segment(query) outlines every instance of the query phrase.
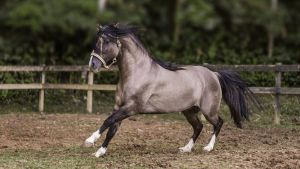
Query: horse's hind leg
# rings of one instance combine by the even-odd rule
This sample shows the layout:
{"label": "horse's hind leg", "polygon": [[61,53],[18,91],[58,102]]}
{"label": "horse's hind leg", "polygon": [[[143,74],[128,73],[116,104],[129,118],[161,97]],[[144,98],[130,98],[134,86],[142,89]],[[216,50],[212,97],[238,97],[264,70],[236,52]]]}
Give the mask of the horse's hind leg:
{"label": "horse's hind leg", "polygon": [[[213,150],[216,140],[217,137],[220,131],[223,124],[223,121],[221,117],[217,116],[213,118],[208,117],[207,119],[213,126],[213,133],[209,143],[208,144],[208,145],[203,148],[203,150],[208,151],[209,151]],[[209,119],[211,120],[208,120]]]}
{"label": "horse's hind leg", "polygon": [[203,126],[203,125],[199,119],[197,115],[199,108],[195,107],[194,107],[187,110],[183,111],[183,113],[189,123],[192,125],[193,129],[193,134],[189,142],[183,147],[179,148],[180,152],[191,152],[192,149],[198,137],[202,130]]}
{"label": "horse's hind leg", "polygon": [[222,118],[218,116],[218,114],[220,103],[220,98],[219,100],[215,98],[214,100],[209,99],[209,97],[203,101],[201,109],[203,114],[206,118],[213,126],[213,133],[209,143],[208,144],[208,145],[203,148],[205,151],[209,151],[213,150],[216,139],[220,131],[223,124],[223,122]]}

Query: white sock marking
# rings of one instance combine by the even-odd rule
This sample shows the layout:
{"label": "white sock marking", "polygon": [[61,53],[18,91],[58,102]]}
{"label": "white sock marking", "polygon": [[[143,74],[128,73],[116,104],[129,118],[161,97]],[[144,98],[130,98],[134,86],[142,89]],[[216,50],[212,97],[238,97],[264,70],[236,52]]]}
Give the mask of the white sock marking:
{"label": "white sock marking", "polygon": [[212,150],[213,150],[216,139],[216,137],[214,133],[208,145],[203,148],[203,150],[208,151],[208,152]]}
{"label": "white sock marking", "polygon": [[194,145],[194,143],[193,139],[189,139],[191,140],[183,147],[179,148],[180,152],[191,152],[192,149]]}
{"label": "white sock marking", "polygon": [[97,157],[97,158],[104,155],[106,153],[107,149],[108,148],[102,147],[98,149],[96,153],[94,153],[95,157]]}
{"label": "white sock marking", "polygon": [[100,138],[101,134],[100,135],[99,130],[98,130],[94,132],[90,137],[85,140],[85,144],[87,147],[91,146]]}

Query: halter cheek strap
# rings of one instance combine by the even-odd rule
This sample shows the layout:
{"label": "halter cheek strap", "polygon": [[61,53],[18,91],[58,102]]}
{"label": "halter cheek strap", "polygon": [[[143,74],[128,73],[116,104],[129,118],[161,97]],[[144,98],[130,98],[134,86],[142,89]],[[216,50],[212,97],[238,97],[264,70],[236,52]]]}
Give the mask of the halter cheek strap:
{"label": "halter cheek strap", "polygon": [[[110,68],[113,64],[117,62],[117,58],[116,57],[111,61],[113,62],[108,65],[107,64],[103,58],[102,50],[103,46],[103,40],[102,36],[99,38],[100,42],[100,51],[101,51],[100,55],[95,52],[93,51],[95,50],[92,51],[89,63],[90,68],[92,64],[92,60],[94,56],[95,57],[99,59],[102,63],[104,67],[104,68],[109,69],[110,69]],[[117,46],[119,49],[120,51],[121,49],[120,50],[121,47],[121,43],[118,39],[117,42]]]}

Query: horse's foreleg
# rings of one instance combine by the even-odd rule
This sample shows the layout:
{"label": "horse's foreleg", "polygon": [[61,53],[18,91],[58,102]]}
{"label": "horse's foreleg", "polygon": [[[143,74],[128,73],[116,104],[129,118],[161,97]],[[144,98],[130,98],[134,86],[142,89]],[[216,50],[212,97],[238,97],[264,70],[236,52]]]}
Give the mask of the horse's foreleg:
{"label": "horse's foreleg", "polygon": [[104,122],[102,126],[101,126],[99,130],[95,131],[90,137],[85,140],[84,145],[84,146],[89,147],[93,145],[99,139],[101,135],[107,128],[111,126],[116,122],[120,121],[130,116],[128,112],[127,114],[126,111],[122,111],[119,109],[120,110],[115,110],[112,114],[112,115],[107,118]]}
{"label": "horse's foreleg", "polygon": [[98,130],[93,133],[92,134],[90,137],[85,140],[84,145],[85,147],[89,147],[93,146],[96,141],[100,138],[101,134],[100,135],[99,130]]}
{"label": "horse's foreleg", "polygon": [[116,133],[118,129],[121,124],[121,122],[117,122],[112,126],[110,127],[108,131],[105,139],[102,145],[95,154],[96,157],[99,157],[105,154],[107,149],[107,147],[109,143]]}
{"label": "horse's foreleg", "polygon": [[134,114],[129,112],[124,110],[125,109],[120,109],[115,111],[114,111],[112,115],[107,118],[103,123],[101,127],[95,132],[85,141],[85,145],[93,145],[94,143],[101,135],[107,128],[111,128],[110,129],[107,134],[107,138],[105,140],[103,144],[98,150],[95,154],[96,157],[98,157],[105,154],[106,150],[107,150],[107,146],[110,140],[112,139],[116,132],[120,122],[124,119]]}

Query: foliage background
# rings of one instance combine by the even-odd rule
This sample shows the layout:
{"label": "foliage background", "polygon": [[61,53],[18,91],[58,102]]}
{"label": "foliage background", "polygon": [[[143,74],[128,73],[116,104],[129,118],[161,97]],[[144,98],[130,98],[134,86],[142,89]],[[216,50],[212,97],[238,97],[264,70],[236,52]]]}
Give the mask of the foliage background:
{"label": "foliage background", "polygon": [[[54,0],[50,1],[36,0],[1,0],[0,5],[0,65],[76,65],[87,64],[92,45],[95,37],[97,23],[103,24],[117,22],[139,26],[141,30],[138,35],[143,43],[155,57],[180,64],[201,64],[205,63],[216,64],[274,64],[278,62],[285,64],[300,64],[300,0],[294,0],[285,1],[278,0],[278,7],[276,11],[271,8],[272,0],[168,0],[161,1],[155,0],[112,0],[106,1],[105,10],[99,11],[97,0]],[[1,73],[0,78],[0,83],[25,83],[39,81],[39,75],[28,73]],[[256,86],[274,86],[273,74],[246,74],[242,74]],[[51,82],[64,82],[83,81],[78,74],[56,74],[47,76]],[[9,99],[26,95],[30,98],[36,92],[16,92],[0,91],[0,99],[7,104]],[[300,78],[299,73],[284,74],[283,86],[300,86]],[[109,74],[101,74],[101,82],[110,83],[115,83],[118,76]],[[270,34],[274,37],[274,47],[272,56],[268,56],[269,52]]]}
{"label": "foliage background", "polygon": [[[300,2],[296,0],[280,1],[276,12],[271,10],[271,0],[205,0],[201,1],[187,0],[169,0],[161,1],[139,0],[113,0],[107,1],[105,10],[101,12],[97,9],[97,0],[86,1],[76,0],[43,1],[39,0],[3,0],[0,5],[0,44],[1,64],[28,65],[38,65],[45,64],[49,65],[62,64],[85,64],[95,35],[95,25],[99,23],[104,24],[114,22],[137,25],[141,27],[140,38],[155,56],[183,64],[200,64],[204,62],[210,63],[227,64],[272,64],[276,62],[281,62],[285,64],[299,63],[300,59],[299,47],[300,43],[300,15],[298,11],[300,7]],[[272,32],[275,36],[275,44],[274,53],[271,58],[267,57],[268,32]]]}

